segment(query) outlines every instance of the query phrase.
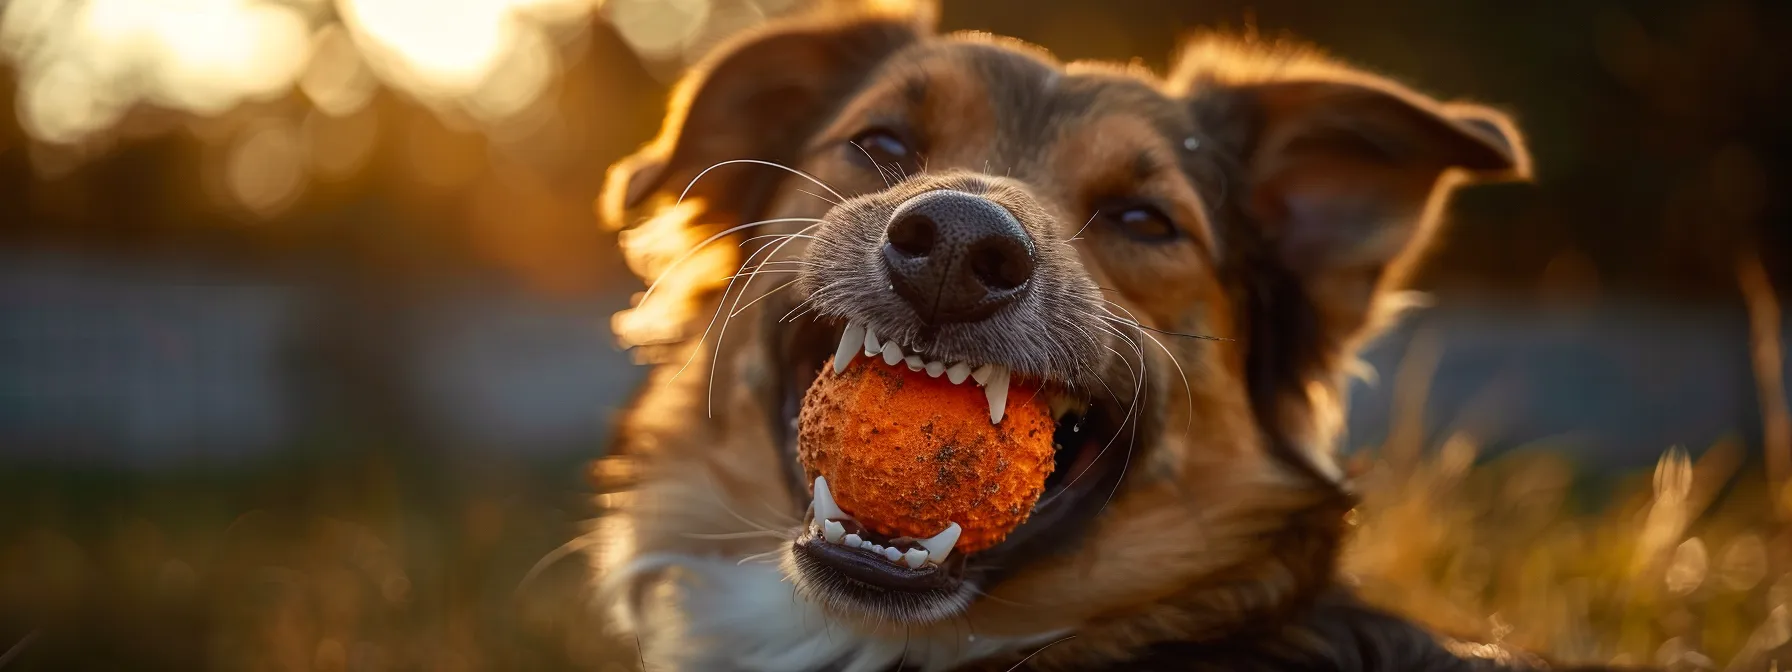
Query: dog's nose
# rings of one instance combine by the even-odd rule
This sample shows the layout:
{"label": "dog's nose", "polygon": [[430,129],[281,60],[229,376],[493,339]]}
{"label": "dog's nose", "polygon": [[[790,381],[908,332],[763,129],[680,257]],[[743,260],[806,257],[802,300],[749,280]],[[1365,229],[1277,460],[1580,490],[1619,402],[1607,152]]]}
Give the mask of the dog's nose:
{"label": "dog's nose", "polygon": [[910,304],[925,324],[959,323],[981,320],[1025,294],[1034,271],[1033,241],[1010,211],[988,199],[958,191],[936,190],[913,197],[899,206],[891,218],[882,252],[896,293]]}

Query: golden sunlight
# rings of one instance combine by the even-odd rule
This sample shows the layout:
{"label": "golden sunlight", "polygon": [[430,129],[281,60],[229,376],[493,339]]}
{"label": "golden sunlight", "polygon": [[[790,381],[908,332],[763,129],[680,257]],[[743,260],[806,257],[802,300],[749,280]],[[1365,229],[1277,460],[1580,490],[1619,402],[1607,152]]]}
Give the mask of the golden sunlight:
{"label": "golden sunlight", "polygon": [[241,102],[283,93],[306,62],[308,21],[294,5],[253,0],[13,0],[0,16],[0,52],[19,69],[18,115],[25,130],[40,141],[67,143],[109,126],[139,101],[208,115],[224,111]]}
{"label": "golden sunlight", "polygon": [[529,107],[559,72],[559,45],[579,34],[600,0],[68,0],[15,0],[0,4],[0,59],[17,71],[20,84],[16,108],[23,127],[34,140],[69,145],[111,127],[136,106],[147,105],[205,116],[220,115],[245,102],[275,99],[290,93],[295,86],[321,111],[334,117],[352,114],[368,102],[381,82],[438,109],[454,109],[489,125],[501,124]]}

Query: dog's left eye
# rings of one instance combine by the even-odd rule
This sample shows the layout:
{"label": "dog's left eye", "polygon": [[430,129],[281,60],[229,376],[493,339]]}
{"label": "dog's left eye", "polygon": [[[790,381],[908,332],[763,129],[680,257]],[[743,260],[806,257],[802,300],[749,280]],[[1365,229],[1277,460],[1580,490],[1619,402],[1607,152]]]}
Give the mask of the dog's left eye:
{"label": "dog's left eye", "polygon": [[1132,204],[1103,209],[1103,213],[1121,233],[1131,238],[1145,242],[1167,242],[1179,238],[1179,230],[1162,211],[1152,205]]}
{"label": "dog's left eye", "polygon": [[888,129],[874,128],[859,132],[850,142],[858,148],[853,151],[864,157],[869,158],[880,166],[891,164],[906,166],[912,162],[912,150],[898,135]]}

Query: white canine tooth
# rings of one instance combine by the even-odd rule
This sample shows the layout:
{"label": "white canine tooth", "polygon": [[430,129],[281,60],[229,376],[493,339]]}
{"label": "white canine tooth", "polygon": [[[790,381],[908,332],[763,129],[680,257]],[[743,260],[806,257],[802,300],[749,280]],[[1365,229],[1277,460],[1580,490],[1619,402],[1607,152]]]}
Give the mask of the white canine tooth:
{"label": "white canine tooth", "polygon": [[986,384],[996,367],[991,364],[986,364],[977,368],[972,374],[972,378],[980,385]]}
{"label": "white canine tooth", "polygon": [[926,550],[917,548],[908,551],[902,555],[903,562],[910,568],[918,568],[925,562],[929,555]]}
{"label": "white canine tooth", "polygon": [[842,372],[855,357],[865,339],[866,329],[862,326],[850,322],[844,330],[833,361],[833,368],[836,373]]}
{"label": "white canine tooth", "polygon": [[813,501],[814,519],[818,521],[852,519],[836,504],[824,476],[817,476],[814,482],[814,496]]}
{"label": "white canine tooth", "polygon": [[844,536],[841,543],[850,548],[855,548],[860,546],[864,543],[861,537],[855,533],[849,533]]}
{"label": "white canine tooth", "polygon": [[903,354],[900,346],[892,341],[883,343],[882,354],[884,362],[888,365],[894,365],[903,359]]}
{"label": "white canine tooth", "polygon": [[904,556],[903,552],[893,547],[886,547],[881,552],[886,558],[892,562],[897,562]]}
{"label": "white canine tooth", "polygon": [[962,362],[950,366],[946,371],[949,381],[953,384],[961,384],[971,375],[971,371],[968,365]]}
{"label": "white canine tooth", "polygon": [[957,523],[953,522],[943,531],[928,539],[919,540],[918,542],[926,551],[928,560],[937,563],[943,562],[954,547],[960,536],[962,529]]}
{"label": "white canine tooth", "polygon": [[874,330],[867,326],[865,331],[864,348],[864,354],[867,356],[877,356],[881,351],[883,347]]}
{"label": "white canine tooth", "polygon": [[843,524],[834,520],[826,520],[823,525],[823,533],[824,537],[828,542],[839,544],[845,533]]}
{"label": "white canine tooth", "polygon": [[946,369],[944,362],[934,361],[926,363],[924,368],[930,377],[937,378],[941,376]]}
{"label": "white canine tooth", "polygon": [[989,406],[990,417],[992,424],[999,424],[1005,415],[1005,407],[1007,399],[1011,374],[1006,367],[997,366],[989,377],[984,389]]}
{"label": "white canine tooth", "polygon": [[911,354],[904,358],[904,362],[911,371],[921,371],[925,364],[919,356]]}

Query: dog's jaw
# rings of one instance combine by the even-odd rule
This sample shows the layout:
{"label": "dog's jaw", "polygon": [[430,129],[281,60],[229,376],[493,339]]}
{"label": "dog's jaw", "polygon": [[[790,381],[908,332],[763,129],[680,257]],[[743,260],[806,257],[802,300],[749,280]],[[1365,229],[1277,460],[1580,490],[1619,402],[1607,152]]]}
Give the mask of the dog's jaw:
{"label": "dog's jaw", "polygon": [[949,670],[976,660],[1046,644],[1063,635],[1055,632],[1023,637],[978,637],[962,627],[919,630],[890,627],[869,631],[832,619],[816,605],[793,595],[794,588],[773,565],[744,563],[709,556],[656,554],[629,559],[613,569],[605,592],[615,624],[639,642],[641,658],[650,669],[697,670],[736,670],[747,672],[836,669],[846,672],[876,672],[900,664],[925,670]]}

